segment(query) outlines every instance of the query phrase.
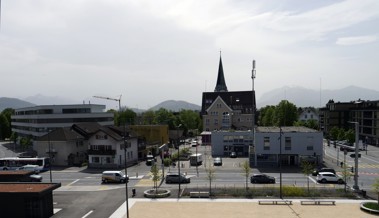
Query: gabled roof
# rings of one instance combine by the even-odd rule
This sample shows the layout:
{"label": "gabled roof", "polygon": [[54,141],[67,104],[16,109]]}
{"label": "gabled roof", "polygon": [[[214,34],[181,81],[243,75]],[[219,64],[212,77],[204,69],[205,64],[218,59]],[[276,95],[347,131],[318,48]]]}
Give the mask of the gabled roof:
{"label": "gabled roof", "polygon": [[221,97],[224,102],[231,108],[234,110],[239,110],[244,114],[251,114],[251,108],[255,108],[255,92],[251,91],[236,91],[232,92],[204,92],[202,98],[202,106],[201,113],[202,115],[206,114],[206,110],[211,106],[216,99],[217,97]]}
{"label": "gabled roof", "polygon": [[233,109],[228,106],[223,99],[222,99],[219,95],[207,109],[206,110],[208,114],[209,110],[213,108],[214,107],[214,103],[215,105],[218,99],[219,100],[226,105],[227,109],[231,111],[233,111]]}
{"label": "gabled roof", "polygon": [[95,134],[99,132],[103,132],[117,141],[121,141],[123,139],[122,135],[117,134],[116,132],[111,129],[107,127],[100,127],[97,131],[92,134]]}
{"label": "gabled roof", "polygon": [[86,137],[88,137],[94,133],[99,129],[102,127],[99,123],[93,122],[86,122],[82,123],[77,123],[72,125],[71,127],[72,129]]}
{"label": "gabled roof", "polygon": [[86,138],[85,137],[77,132],[68,127],[64,127],[62,128],[58,128],[36,139],[36,141],[73,141],[81,139],[81,140]]}

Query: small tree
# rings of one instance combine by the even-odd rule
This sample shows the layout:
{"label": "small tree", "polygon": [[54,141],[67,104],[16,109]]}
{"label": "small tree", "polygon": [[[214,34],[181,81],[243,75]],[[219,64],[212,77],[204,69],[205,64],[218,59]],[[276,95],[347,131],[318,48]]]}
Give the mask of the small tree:
{"label": "small tree", "polygon": [[351,179],[352,173],[346,163],[346,161],[344,161],[342,169],[342,173],[341,171],[344,181],[344,190],[346,194],[347,191],[347,181],[349,181]]}
{"label": "small tree", "polygon": [[379,178],[378,178],[376,179],[375,180],[375,181],[372,185],[373,190],[378,194],[378,202],[377,202],[379,206]]}
{"label": "small tree", "polygon": [[244,178],[245,176],[246,188],[246,193],[248,190],[248,183],[249,177],[251,170],[249,163],[250,162],[246,160],[246,161],[243,162],[241,166],[242,171]]}
{"label": "small tree", "polygon": [[154,187],[153,188],[155,189],[155,193],[158,193],[158,183],[161,179],[161,175],[158,167],[157,164],[153,164],[150,171],[152,174],[152,179],[154,183]]}
{"label": "small tree", "polygon": [[212,182],[215,178],[215,169],[210,163],[206,169],[206,174],[207,178],[209,181],[209,193],[211,197],[212,194]]}
{"label": "small tree", "polygon": [[313,172],[314,168],[313,164],[307,161],[302,161],[301,165],[302,171],[305,176],[307,176],[307,181],[308,195],[310,194],[309,185],[309,175]]}

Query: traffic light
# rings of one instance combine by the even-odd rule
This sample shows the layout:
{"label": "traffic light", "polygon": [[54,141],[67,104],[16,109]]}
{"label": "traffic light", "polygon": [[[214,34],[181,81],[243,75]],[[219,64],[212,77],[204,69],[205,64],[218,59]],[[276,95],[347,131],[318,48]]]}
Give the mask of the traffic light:
{"label": "traffic light", "polygon": [[354,167],[351,167],[351,171],[353,174],[354,171]]}

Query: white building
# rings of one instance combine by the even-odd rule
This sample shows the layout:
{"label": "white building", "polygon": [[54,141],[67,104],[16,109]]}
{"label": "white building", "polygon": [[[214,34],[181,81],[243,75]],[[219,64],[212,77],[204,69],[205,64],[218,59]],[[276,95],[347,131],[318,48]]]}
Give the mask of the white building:
{"label": "white building", "polygon": [[114,125],[114,117],[113,113],[105,113],[105,105],[85,104],[76,104],[74,105],[43,105],[39,106],[16,109],[15,114],[11,116],[12,131],[18,133],[19,136],[30,136],[34,138],[41,136],[54,129],[64,127],[69,127],[76,123],[91,122],[95,122],[101,125]]}
{"label": "white building", "polygon": [[93,168],[112,168],[121,167],[125,165],[125,156],[124,143],[126,143],[126,161],[127,165],[138,162],[138,139],[135,137],[128,137],[125,142],[124,142],[123,137],[119,135],[113,131],[105,127],[102,127],[89,138],[88,143],[88,167]]}
{"label": "white building", "polygon": [[256,167],[266,166],[275,167],[279,166],[280,146],[281,148],[281,159],[282,165],[289,166],[299,166],[302,160],[306,160],[317,164],[321,164],[323,159],[323,133],[306,127],[257,127],[255,134],[254,147],[252,142],[254,137],[251,131],[215,131],[211,132],[212,150],[212,156],[228,157],[231,152],[236,152],[237,157],[249,157],[250,165]]}

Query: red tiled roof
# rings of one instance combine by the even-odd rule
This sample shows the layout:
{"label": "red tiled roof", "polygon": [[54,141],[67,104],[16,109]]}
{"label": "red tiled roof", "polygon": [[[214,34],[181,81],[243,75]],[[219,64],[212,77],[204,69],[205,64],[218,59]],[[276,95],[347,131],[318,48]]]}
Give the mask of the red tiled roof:
{"label": "red tiled roof", "polygon": [[53,183],[54,184],[48,183],[14,183],[7,183],[5,184],[0,184],[0,193],[12,193],[10,192],[16,193],[23,192],[23,193],[27,192],[32,193],[37,193],[50,189],[55,189],[59,187],[60,185],[61,184],[57,184]]}

